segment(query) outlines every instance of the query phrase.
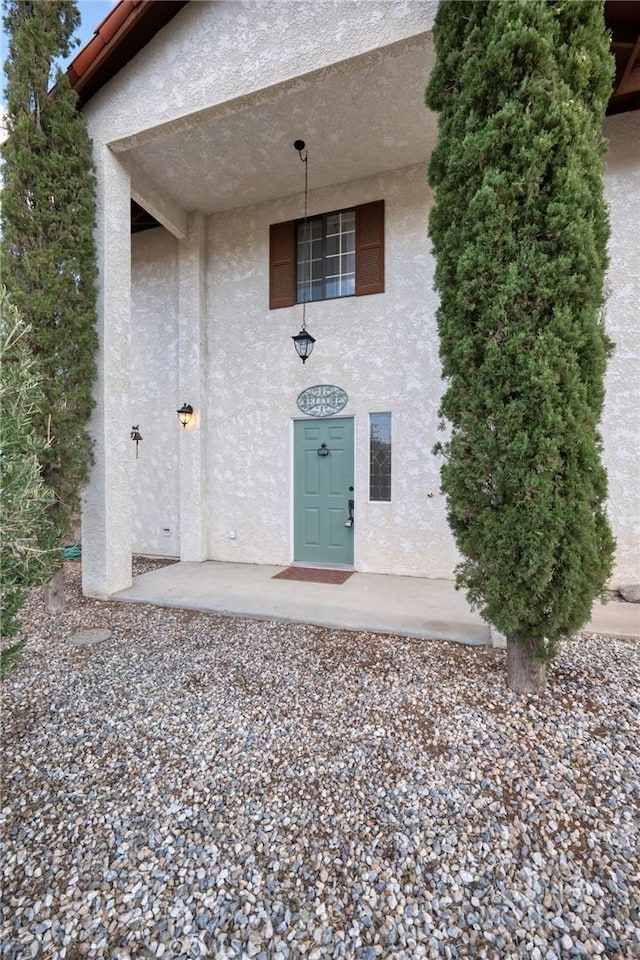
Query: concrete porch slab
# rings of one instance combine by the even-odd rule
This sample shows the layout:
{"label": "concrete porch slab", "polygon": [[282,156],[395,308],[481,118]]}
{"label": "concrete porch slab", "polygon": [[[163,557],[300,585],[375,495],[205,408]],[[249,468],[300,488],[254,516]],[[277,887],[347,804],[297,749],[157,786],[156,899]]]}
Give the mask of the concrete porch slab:
{"label": "concrete porch slab", "polygon": [[[429,639],[446,639],[473,645],[490,644],[490,628],[468,605],[463,593],[455,590],[453,581],[385,575],[356,573],[343,584],[337,585],[271,579],[285,567],[208,561],[201,563],[178,562],[138,576],[131,587],[114,595],[113,600],[146,603],[262,619],[274,619],[315,624],[342,629],[362,630]],[[640,605],[612,601],[608,605],[595,604],[590,621],[583,631],[640,639]]]}

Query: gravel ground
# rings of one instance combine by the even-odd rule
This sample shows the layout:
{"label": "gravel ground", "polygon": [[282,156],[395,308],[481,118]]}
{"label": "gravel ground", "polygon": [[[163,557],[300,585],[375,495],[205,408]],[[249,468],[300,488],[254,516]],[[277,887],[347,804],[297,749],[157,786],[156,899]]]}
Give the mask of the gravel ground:
{"label": "gravel ground", "polygon": [[[29,599],[24,620],[32,641],[19,668],[3,686],[3,935],[0,956],[4,958],[278,958],[495,958],[640,957],[639,762],[640,644],[601,637],[575,638],[552,667],[545,696],[520,698],[506,691],[504,652],[489,649],[81,599],[77,564],[68,564],[72,609],[58,618],[46,618],[38,591]],[[85,649],[69,643],[74,632],[91,627],[111,629],[110,640]]]}

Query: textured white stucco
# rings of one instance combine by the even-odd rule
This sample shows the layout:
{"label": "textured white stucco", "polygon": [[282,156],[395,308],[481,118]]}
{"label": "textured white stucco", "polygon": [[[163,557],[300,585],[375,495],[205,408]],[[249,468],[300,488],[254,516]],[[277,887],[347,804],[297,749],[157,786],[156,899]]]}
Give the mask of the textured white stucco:
{"label": "textured white stucco", "polygon": [[[313,355],[303,367],[290,339],[300,328],[302,307],[268,310],[268,225],[300,214],[301,195],[213,216],[208,219],[206,337],[203,404],[188,438],[178,437],[185,459],[191,455],[184,441],[205,434],[207,491],[203,506],[208,558],[255,563],[289,563],[292,558],[292,420],[301,416],[295,401],[301,390],[316,383],[334,383],[346,389],[350,401],[342,414],[356,418],[356,496],[355,559],[358,570],[438,577],[450,577],[456,556],[439,489],[439,460],[430,451],[437,438],[437,410],[440,388],[431,261],[426,230],[430,194],[423,165],[311,193],[309,213],[385,198],[386,293],[308,305],[307,322],[317,341]],[[158,381],[156,421],[173,420],[174,412],[165,395],[174,385],[175,326],[167,322],[158,327],[155,301],[166,293],[168,318],[174,301],[175,246],[163,230],[134,237],[134,304],[150,304],[147,311],[134,308],[136,323],[150,320],[151,328],[135,338],[141,349],[152,339],[156,360],[148,375]],[[393,414],[393,495],[391,504],[368,502],[368,416],[380,410]],[[151,532],[148,542],[137,541],[140,552],[159,552],[157,533],[169,511],[156,453],[144,446],[136,469],[145,473],[145,492],[156,478],[157,490],[134,497],[137,529]],[[172,476],[180,469],[176,445],[165,439],[163,470]]]}
{"label": "textured white stucco", "polygon": [[88,595],[103,597],[131,585],[131,453],[129,392],[130,388],[131,250],[129,225],[130,193],[129,177],[117,158],[104,145],[96,144],[94,151],[97,184],[96,233],[100,279],[100,294],[97,302],[99,347],[97,379],[94,390],[96,403],[91,422],[94,445],[94,461],[90,481],[84,493],[82,519],[83,565],[83,588]]}
{"label": "textured white stucco", "polygon": [[[349,403],[341,415],[354,416],[356,431],[356,486],[355,565],[358,570],[451,578],[457,557],[439,490],[439,461],[433,454],[441,383],[427,224],[430,196],[424,171],[435,123],[422,104],[422,89],[432,62],[431,28],[435,2],[310,2],[299,3],[191,3],[90,102],[86,110],[95,145],[98,180],[98,243],[101,273],[100,318],[101,354],[94,427],[97,461],[86,497],[83,525],[85,591],[101,597],[129,584],[131,552],[285,565],[292,560],[292,443],[297,393],[316,383],[333,383],[348,391]],[[639,218],[638,114],[624,114],[605,123],[610,147],[605,181],[612,227],[607,329],[617,346],[608,371],[603,433],[610,492],[609,513],[619,543],[613,584],[640,580],[639,535],[640,388],[636,319],[639,271],[635,233]],[[303,169],[290,143],[300,135],[310,144],[311,214],[385,198],[386,289],[383,294],[309,304],[306,321],[318,344],[305,367],[296,357],[290,337],[300,329],[302,307],[268,310],[268,236],[270,223],[301,216]],[[368,414],[383,411],[393,413],[393,502],[368,502]],[[179,240],[160,228],[133,237],[133,278],[130,286],[128,207],[130,194],[143,201]],[[196,414],[189,430],[181,431],[174,411],[183,401],[193,404]],[[143,435],[138,462],[128,433],[135,422]],[[403,144],[395,125],[400,114],[412,136]]]}
{"label": "textured white stucco", "polygon": [[178,379],[179,320],[178,315],[178,242],[162,228],[135,234],[132,238],[132,283],[130,413],[131,424],[139,425],[143,438],[135,460],[135,443],[130,442],[132,519],[132,546],[135,553],[177,557],[180,553],[179,482],[178,458],[180,431],[176,411],[181,404]]}
{"label": "textured white stucco", "polygon": [[[89,103],[86,110],[92,133],[101,142],[111,142],[177,120],[219,104],[259,91],[330,65],[426,32],[432,29],[437,7],[436,0],[307,0],[292,2],[254,2],[201,0],[187,4]],[[154,95],[148,95],[150,85]]]}
{"label": "textured white stucco", "polygon": [[[205,555],[213,559],[286,564],[292,559],[292,419],[301,416],[294,401],[301,390],[314,383],[333,383],[345,388],[351,400],[342,414],[354,416],[356,428],[356,498],[355,559],[358,570],[450,578],[457,556],[446,521],[444,500],[439,493],[439,460],[430,453],[437,435],[437,408],[441,387],[435,321],[436,297],[432,290],[432,264],[426,230],[430,196],[423,165],[311,192],[310,214],[383,197],[386,203],[386,293],[308,305],[307,324],[319,342],[305,367],[296,359],[290,338],[300,327],[302,307],[268,310],[268,224],[300,215],[301,195],[214,215],[206,220],[208,237],[204,269],[207,294],[202,331],[195,322],[191,335],[203,352],[200,400],[194,433],[206,436],[205,483],[200,497]],[[607,329],[618,345],[610,364],[603,429],[610,488],[609,513],[618,541],[614,583],[638,579],[638,499],[637,466],[640,450],[637,337],[633,312],[637,301],[637,260],[628,239],[637,212],[632,199],[638,192],[629,133],[638,118],[625,116],[607,121],[607,134],[611,140],[606,177],[612,224]],[[384,410],[393,412],[393,498],[390,504],[368,502],[368,413]],[[153,301],[145,284],[171,299],[173,245],[164,231],[153,231],[154,249],[166,251],[145,276],[134,274],[141,301]],[[167,391],[173,389],[171,341],[167,341],[166,360],[153,374]],[[135,509],[140,518],[147,510],[149,530],[156,526],[160,491]],[[167,443],[167,467],[174,475],[180,461],[174,444]]]}
{"label": "textured white stucco", "polygon": [[640,247],[637,235],[640,216],[640,113],[634,112],[608,117],[603,131],[609,142],[605,178],[605,190],[610,212],[611,236],[609,246],[610,262],[607,281],[606,329],[616,346],[606,376],[606,397],[602,428],[604,443],[604,458],[609,478],[609,516],[617,541],[616,562],[612,584],[640,583],[640,340],[638,315],[640,300]]}
{"label": "textured white stucco", "polygon": [[[206,214],[292,194],[296,188],[291,142],[301,137],[311,145],[315,186],[346,181],[422,161],[428,156],[436,133],[435,119],[424,107],[424,88],[434,57],[430,28],[435,4],[414,2],[270,3],[257,4],[192,2],[93,98],[85,109],[91,134],[96,143],[109,143],[129,170],[133,197],[179,238],[184,236],[188,212],[199,211]],[[369,122],[373,106],[376,122]]]}
{"label": "textured white stucco", "polygon": [[205,458],[208,439],[208,432],[202,418],[206,397],[205,377],[207,340],[206,307],[207,274],[206,251],[206,220],[200,212],[189,216],[187,236],[180,242],[179,269],[179,375],[182,403],[189,403],[194,409],[192,421],[180,431],[180,503],[181,559],[196,562],[207,559],[206,528],[207,507],[206,494],[208,483]]}
{"label": "textured white stucco", "polygon": [[[210,529],[209,554],[213,559],[266,563],[289,563],[292,558],[292,419],[300,416],[295,399],[303,388],[320,383],[336,384],[347,391],[350,402],[341,414],[356,417],[356,486],[355,565],[362,571],[450,577],[456,556],[438,487],[439,460],[430,451],[437,438],[437,410],[440,386],[431,259],[426,231],[430,195],[424,166],[418,166],[310,193],[309,214],[385,198],[386,289],[383,294],[334,300],[307,305],[307,326],[317,339],[313,354],[303,367],[290,341],[301,325],[301,307],[268,310],[268,225],[300,215],[304,198],[297,196],[213,216],[209,219],[208,398]],[[368,502],[368,414],[381,411],[393,412],[393,496],[391,504]]]}
{"label": "textured white stucco", "polygon": [[[221,106],[229,105],[229,116],[251,103],[254,110],[250,123],[241,121],[237,131],[218,126],[205,157],[214,170],[232,162],[234,174],[213,206],[218,210],[228,206],[233,196],[249,198],[257,181],[261,198],[298,189],[301,168],[291,147],[308,112],[293,95],[297,77],[325,74],[341,96],[338,107],[326,115],[339,117],[348,134],[349,118],[363,112],[359,102],[350,103],[350,83],[371,89],[372,103],[388,102],[389,110],[377,117],[384,133],[371,149],[357,136],[346,150],[347,138],[336,129],[318,140],[316,175],[330,170],[330,180],[347,180],[360,157],[370,171],[390,168],[389,150],[399,148],[405,162],[417,153],[398,143],[395,134],[385,140],[384,123],[398,113],[392,89],[403,92],[407,76],[414,77],[414,95],[406,110],[420,111],[412,130],[424,125],[418,156],[433,135],[433,121],[422,107],[421,90],[430,66],[425,36],[433,21],[436,4],[410,1],[305,3],[191,3],[91,100],[85,109],[98,167],[98,225],[96,234],[101,271],[99,308],[102,343],[94,429],[97,461],[85,501],[85,591],[101,597],[127,585],[131,575],[133,489],[144,489],[142,465],[131,463],[129,377],[138,357],[129,358],[132,324],[128,240],[128,196],[144,201],[182,244],[179,250],[178,337],[178,384],[197,399],[207,382],[201,368],[215,354],[206,352],[210,318],[203,316],[204,291],[217,281],[214,269],[201,263],[202,237],[193,245],[193,215],[212,207],[205,194],[192,215],[185,186],[201,180],[200,152],[189,153],[191,132]],[[214,548],[211,509],[217,508],[207,490],[210,478],[205,466],[206,450],[215,439],[215,427],[205,425],[199,412],[191,431],[180,435],[177,471],[180,478],[180,553],[195,560]],[[174,198],[143,169],[177,128],[184,131],[178,163],[185,193]],[[175,537],[171,505],[162,506],[161,524],[147,512],[151,502],[144,501],[135,523],[136,549],[158,552],[157,530],[169,529],[169,542]],[[267,104],[281,97],[292,126],[282,130],[282,141],[260,153],[267,166],[259,174],[251,150],[254,140],[271,143],[268,115],[258,107],[262,94]],[[241,310],[248,297],[239,277],[234,285],[234,308]],[[195,299],[184,276],[198,274],[198,294]],[[286,175],[274,184],[270,171],[277,171],[288,156]],[[144,438],[140,453],[145,457],[151,444]],[[341,84],[334,83],[333,68],[340,72]],[[237,417],[227,404],[223,415]],[[386,94],[376,101],[376,89]],[[147,153],[135,150],[146,143]]]}

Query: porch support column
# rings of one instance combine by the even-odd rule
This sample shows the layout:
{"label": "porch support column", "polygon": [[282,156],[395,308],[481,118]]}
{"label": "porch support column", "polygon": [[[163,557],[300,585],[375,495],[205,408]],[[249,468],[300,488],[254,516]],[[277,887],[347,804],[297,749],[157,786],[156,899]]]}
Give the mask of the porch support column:
{"label": "porch support column", "polygon": [[199,562],[207,559],[206,529],[205,525],[206,479],[205,469],[206,397],[204,385],[205,371],[206,256],[206,219],[202,213],[189,213],[187,236],[179,242],[179,371],[180,393],[178,405],[191,404],[195,414],[190,424],[184,429],[177,423],[180,434],[180,530],[181,560]]}
{"label": "porch support column", "polygon": [[83,590],[86,595],[103,598],[132,584],[130,458],[132,453],[129,387],[130,373],[131,272],[130,244],[130,186],[127,172],[106,145],[97,142],[94,149],[97,183],[96,236],[99,274],[99,287],[97,308],[99,345],[97,378],[94,390],[96,404],[90,424],[94,440],[94,463],[89,484],[83,498],[82,535],[82,558]]}

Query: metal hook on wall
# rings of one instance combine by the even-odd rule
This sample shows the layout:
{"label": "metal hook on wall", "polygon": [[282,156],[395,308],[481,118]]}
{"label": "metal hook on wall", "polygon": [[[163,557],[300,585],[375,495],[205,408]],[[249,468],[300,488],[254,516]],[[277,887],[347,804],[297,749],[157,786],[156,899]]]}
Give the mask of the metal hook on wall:
{"label": "metal hook on wall", "polygon": [[139,425],[133,425],[132,427],[130,436],[131,440],[135,441],[136,447],[136,459],[138,459],[138,446],[139,442],[143,440],[143,438],[139,431]]}

